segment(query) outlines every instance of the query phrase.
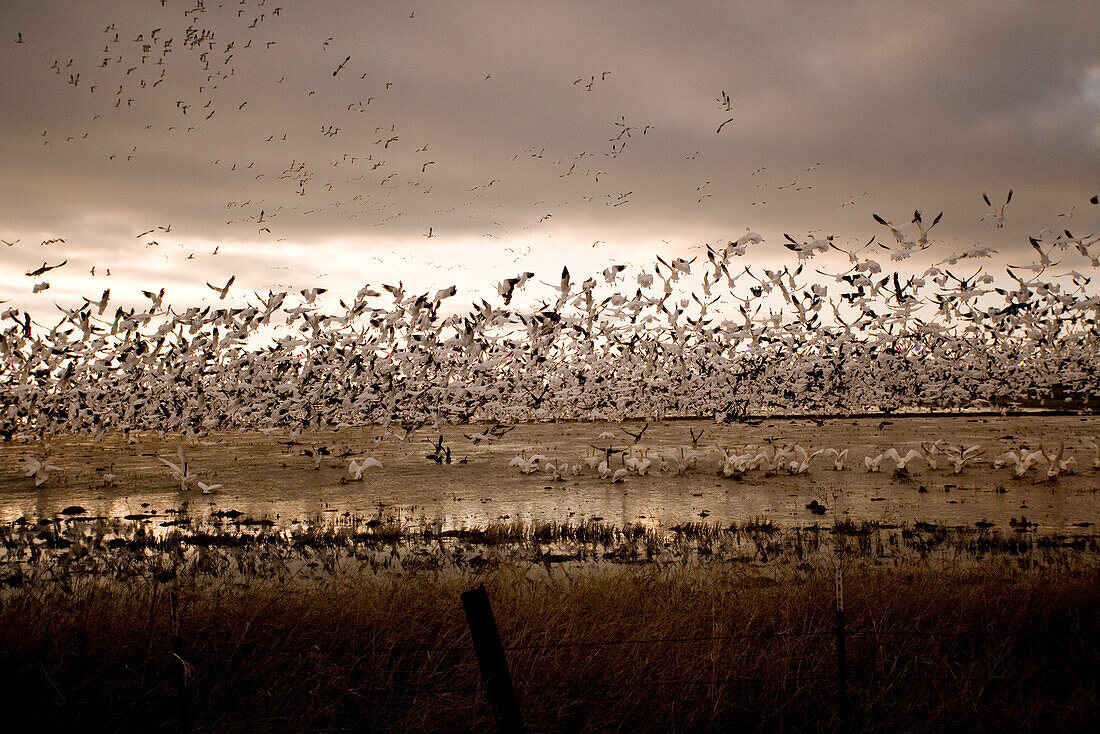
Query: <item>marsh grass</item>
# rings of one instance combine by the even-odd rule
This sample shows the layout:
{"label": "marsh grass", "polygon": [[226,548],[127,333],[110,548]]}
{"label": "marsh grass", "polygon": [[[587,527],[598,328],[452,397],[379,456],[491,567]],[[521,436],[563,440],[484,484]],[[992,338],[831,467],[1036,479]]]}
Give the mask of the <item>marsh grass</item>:
{"label": "marsh grass", "polygon": [[[770,574],[746,572],[742,567],[622,567],[596,573],[543,573],[529,565],[500,565],[485,574],[412,573],[240,584],[215,579],[177,585],[193,718],[199,730],[323,730],[371,722],[372,729],[424,731],[491,728],[457,595],[474,583],[487,584],[525,715],[534,730],[684,730],[746,726],[759,729],[836,728],[830,573],[823,570],[774,569]],[[1095,684],[1097,574],[1093,568],[1027,569],[1000,562],[982,570],[849,568],[848,572],[852,715],[862,730],[973,728],[998,723],[1017,729],[1023,721],[1083,729]],[[4,607],[5,690],[34,705],[20,709],[30,724],[144,729],[173,722],[177,715],[171,677],[166,587],[126,585],[89,579],[69,590],[10,596]]]}
{"label": "marsh grass", "polygon": [[[833,580],[836,563],[844,564],[851,730],[872,731],[1020,728],[1090,730],[1097,712],[1097,633],[1100,629],[1100,563],[1095,540],[933,525],[901,528],[866,523],[781,530],[761,519],[737,528],[697,524],[659,533],[637,526],[504,523],[474,531],[436,532],[380,521],[369,527],[277,529],[264,527],[156,536],[142,525],[98,520],[6,527],[3,542],[9,570],[0,599],[0,688],[9,696],[12,723],[49,729],[132,730],[179,729],[182,720],[197,731],[293,731],[359,728],[387,731],[487,730],[492,728],[460,602],[461,591],[483,582],[489,592],[526,721],[533,731],[838,730]],[[172,656],[172,594],[178,599],[179,658]],[[183,707],[172,671],[184,672]]]}

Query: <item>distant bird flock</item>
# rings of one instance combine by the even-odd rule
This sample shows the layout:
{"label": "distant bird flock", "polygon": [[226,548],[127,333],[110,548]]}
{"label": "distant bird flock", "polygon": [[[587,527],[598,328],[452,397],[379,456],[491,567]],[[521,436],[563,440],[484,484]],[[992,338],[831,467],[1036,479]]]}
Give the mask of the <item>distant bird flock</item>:
{"label": "distant bird flock", "polygon": [[[591,446],[592,450],[583,457],[552,457],[537,451],[523,451],[511,459],[509,466],[524,474],[562,481],[569,477],[593,473],[613,483],[621,483],[633,476],[643,477],[652,472],[684,474],[690,471],[714,472],[724,479],[743,480],[755,473],[765,476],[809,474],[815,458],[824,456],[818,467],[837,472],[846,471],[845,460],[850,450],[830,447],[813,449],[796,443],[769,440],[764,443],[706,447],[692,446]],[[1023,478],[1034,468],[1034,474],[1053,481],[1063,475],[1100,469],[1100,446],[1090,440],[1086,445],[1068,447],[1063,443],[1033,451],[1024,448],[1004,452],[989,461],[994,471],[1010,468],[1015,479]],[[889,472],[896,478],[908,478],[910,470],[918,461],[934,471],[946,464],[953,474],[962,474],[966,467],[986,460],[982,445],[953,445],[939,439],[933,442],[922,442],[904,455],[895,447],[863,456],[862,468],[870,473]],[[1084,460],[1078,467],[1075,456],[1066,456],[1067,449],[1080,451]],[[621,435],[606,431],[600,438],[621,439]],[[1090,464],[1087,455],[1090,450],[1095,455]],[[357,471],[353,461],[351,471]]]}
{"label": "distant bird flock", "polygon": [[[457,286],[420,292],[380,274],[337,308],[325,306],[323,286],[294,291],[242,292],[234,274],[205,283],[216,305],[169,303],[160,284],[143,291],[145,300],[112,301],[110,288],[81,304],[58,304],[61,320],[49,324],[16,307],[0,312],[0,435],[152,430],[196,435],[220,429],[271,429],[370,424],[416,427],[487,420],[501,426],[523,421],[659,419],[670,416],[701,416],[725,423],[773,413],[821,414],[932,408],[1095,407],[1100,379],[1100,303],[1088,273],[1100,266],[1099,235],[1045,231],[1028,239],[1038,259],[986,273],[991,247],[978,245],[935,261],[930,234],[942,219],[915,212],[900,219],[873,215],[885,239],[851,247],[830,237],[785,237],[779,248],[751,230],[691,257],[657,257],[643,266],[614,264],[592,274],[520,272],[461,305]],[[179,119],[165,131],[192,131],[214,115],[241,112],[250,99],[214,106],[216,89],[234,76],[241,56],[265,54],[276,42],[263,25],[282,15],[282,7],[235,8],[241,35],[228,39],[207,27],[216,11],[199,2],[173,22],[187,26],[172,34],[162,26],[133,33],[108,24],[95,59],[54,59],[53,74],[90,95],[105,82],[107,114],[137,114],[180,55],[200,71],[198,88],[174,103]],[[373,153],[331,161],[364,170],[353,182],[384,166],[386,152],[416,144],[388,118],[374,128]],[[239,161],[242,175],[286,181],[296,196],[316,189],[317,170],[290,156],[285,171],[252,174],[253,164]],[[278,211],[258,198],[226,203],[234,219],[269,235]],[[325,61],[322,82],[345,84],[368,77],[361,59],[338,53]],[[653,128],[621,117],[604,162]],[[67,257],[26,271],[35,298],[48,298],[50,273],[67,265]],[[605,174],[586,151],[556,162],[598,182]],[[734,101],[722,90],[716,135],[735,132]],[[572,81],[585,94],[616,79],[609,70]],[[992,225],[1003,227],[1013,191],[997,206],[983,193]],[[732,474],[762,465],[756,455],[723,457]],[[426,175],[438,155],[423,143],[411,171]],[[911,451],[868,458],[901,469],[917,458]],[[804,450],[784,458],[785,468],[804,473],[814,457]],[[608,208],[627,204],[634,192],[623,187],[601,195]],[[648,457],[628,453],[621,471],[648,471]],[[185,488],[192,479],[182,455],[179,464],[162,459]],[[974,460],[966,446],[940,457],[960,467]],[[793,257],[787,265],[746,265],[741,259],[751,250],[767,263]],[[888,268],[919,255],[920,263],[908,275]],[[368,90],[385,95],[395,83],[371,78]],[[40,42],[15,31],[21,54]],[[343,103],[358,116],[374,96]],[[26,470],[40,479],[52,468],[44,460]],[[336,139],[341,125],[325,122],[320,134]],[[1004,460],[1026,468],[1032,457],[1005,455]],[[423,237],[440,238],[439,228],[424,221]],[[349,478],[360,481],[369,465],[355,464]],[[709,197],[709,180],[696,188],[698,203]],[[171,231],[171,224],[149,228],[136,237]],[[280,129],[265,139],[275,145],[288,139]],[[490,188],[502,179],[492,178],[465,191]],[[845,453],[834,449],[830,457],[840,469]],[[237,172],[238,161],[211,162]],[[65,238],[50,238],[41,245],[66,245]],[[380,185],[398,174],[378,171]],[[138,154],[136,145],[109,158]],[[492,440],[493,434],[472,432],[475,440]],[[544,149],[530,148],[530,158],[542,159]],[[341,204],[363,205],[360,193]],[[319,42],[322,55],[335,37]]]}
{"label": "distant bird flock", "polygon": [[[110,290],[76,308],[59,307],[61,320],[43,325],[15,307],[0,313],[0,434],[156,430],[194,435],[218,429],[390,424],[418,426],[477,421],[616,420],[697,415],[728,422],[763,413],[845,413],[927,408],[1094,407],[1100,379],[1100,297],[1088,293],[1089,278],[1075,271],[1050,275],[1043,264],[1012,266],[1000,284],[979,267],[960,276],[941,263],[917,277],[888,273],[875,261],[825,241],[792,245],[799,262],[771,269],[736,264],[748,246],[765,246],[760,235],[749,231],[737,240],[706,248],[705,259],[662,258],[642,267],[615,266],[580,280],[565,267],[551,284],[526,271],[497,284],[496,295],[459,307],[457,287],[411,293],[402,283],[366,286],[336,310],[323,310],[317,288],[267,294],[234,292],[232,276],[222,285],[208,283],[219,305],[172,307],[162,288],[146,291],[141,307],[110,309]],[[807,260],[829,249],[848,255],[848,271],[810,280]],[[1063,260],[1098,241],[1061,235],[1035,244],[1040,253],[1060,248]],[[900,469],[915,457],[887,456]],[[968,462],[965,446],[950,461]],[[186,465],[175,470],[185,482]]]}

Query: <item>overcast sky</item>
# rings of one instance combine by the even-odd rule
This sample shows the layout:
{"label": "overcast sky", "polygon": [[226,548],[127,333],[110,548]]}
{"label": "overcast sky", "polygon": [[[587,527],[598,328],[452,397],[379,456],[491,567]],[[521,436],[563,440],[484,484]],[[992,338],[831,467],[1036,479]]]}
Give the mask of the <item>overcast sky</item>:
{"label": "overcast sky", "polygon": [[[1100,19],[1093,3],[953,2],[579,3],[304,2],[277,0],[195,4],[195,0],[74,2],[1,1],[0,236],[15,246],[0,245],[0,298],[19,306],[77,302],[110,286],[118,299],[164,285],[172,302],[218,297],[203,284],[237,275],[235,291],[327,285],[345,295],[368,283],[403,279],[425,289],[457,282],[466,290],[531,268],[550,281],[565,263],[582,276],[613,261],[641,265],[758,230],[768,241],[746,257],[752,263],[788,259],[780,238],[834,235],[840,244],[889,234],[871,214],[900,223],[945,212],[932,234],[940,253],[988,243],[1007,262],[1030,255],[1027,237],[1049,230],[1100,231],[1100,208],[1088,202],[1100,189]],[[1000,230],[989,218],[983,192],[998,206],[1014,190]],[[26,270],[64,260],[69,264],[32,281]],[[45,279],[52,289],[32,296],[32,285]]]}

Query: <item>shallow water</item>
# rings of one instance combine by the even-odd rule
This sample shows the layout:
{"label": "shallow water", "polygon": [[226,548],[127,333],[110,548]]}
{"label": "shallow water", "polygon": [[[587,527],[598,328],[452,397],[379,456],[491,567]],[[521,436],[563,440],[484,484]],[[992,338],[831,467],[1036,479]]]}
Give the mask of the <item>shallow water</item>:
{"label": "shallow water", "polygon": [[[1093,416],[958,417],[893,418],[880,428],[881,419],[831,419],[820,426],[808,420],[767,420],[756,426],[717,426],[708,421],[667,421],[651,425],[635,448],[649,452],[653,472],[615,485],[587,469],[558,483],[542,473],[523,475],[508,462],[523,450],[574,464],[593,453],[592,445],[634,445],[624,428],[637,432],[643,424],[562,423],[521,425],[494,442],[476,445],[462,436],[483,430],[485,426],[443,427],[444,443],[452,449],[452,463],[440,465],[425,458],[439,432],[423,429],[406,442],[376,426],[307,433],[289,447],[287,434],[218,433],[185,449],[192,469],[203,481],[225,485],[212,496],[182,490],[156,455],[177,461],[178,438],[141,434],[132,447],[115,435],[98,444],[84,437],[51,438],[50,462],[61,468],[39,489],[19,471],[21,455],[42,456],[42,443],[0,443],[0,520],[52,516],[71,505],[82,505],[91,515],[114,517],[182,508],[200,520],[219,510],[235,510],[282,524],[319,517],[377,514],[380,506],[412,521],[441,521],[444,529],[480,526],[495,520],[556,521],[599,519],[613,524],[640,523],[654,527],[697,521],[726,524],[764,517],[786,527],[830,519],[814,516],[805,506],[814,498],[855,520],[943,522],[958,526],[986,520],[1007,531],[1010,519],[1025,516],[1046,532],[1074,529],[1080,523],[1100,523],[1100,471],[1091,468],[1096,454],[1087,441],[1100,439],[1100,418]],[[797,442],[811,448],[850,448],[844,471],[835,471],[826,456],[815,459],[808,474],[766,476],[758,470],[739,481],[719,477],[716,448],[764,443],[768,440]],[[920,460],[907,478],[864,471],[862,458],[893,446],[903,453],[925,439],[984,446],[983,462],[956,475],[949,466],[933,470]],[[1074,474],[1046,482],[1045,463],[1016,480],[1009,468],[993,469],[992,459],[1005,450],[1061,443],[1076,457]],[[684,475],[656,470],[662,454],[673,460],[692,447],[688,429],[703,433],[698,450],[712,450]],[[343,484],[348,460],[336,456],[349,448],[355,457],[374,456],[385,467],[367,471],[363,481]],[[331,451],[318,470],[301,449],[323,444]],[[102,477],[111,466],[118,484],[105,488]],[[599,438],[603,432],[615,433],[616,439]]]}

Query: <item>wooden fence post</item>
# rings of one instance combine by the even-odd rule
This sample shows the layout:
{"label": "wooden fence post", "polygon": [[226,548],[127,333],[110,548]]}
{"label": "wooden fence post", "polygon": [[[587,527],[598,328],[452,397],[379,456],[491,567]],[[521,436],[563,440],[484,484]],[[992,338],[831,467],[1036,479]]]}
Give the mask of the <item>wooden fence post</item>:
{"label": "wooden fence post", "polygon": [[496,718],[498,731],[504,734],[520,733],[525,730],[498,630],[484,586],[480,585],[461,594],[464,609],[473,640],[481,675],[486,688],[486,693]]}
{"label": "wooden fence post", "polygon": [[835,638],[837,662],[837,676],[838,714],[841,732],[846,732],[848,728],[848,709],[845,620],[844,613],[843,590],[843,578],[842,569],[838,561],[835,574],[836,607],[835,626]]}

